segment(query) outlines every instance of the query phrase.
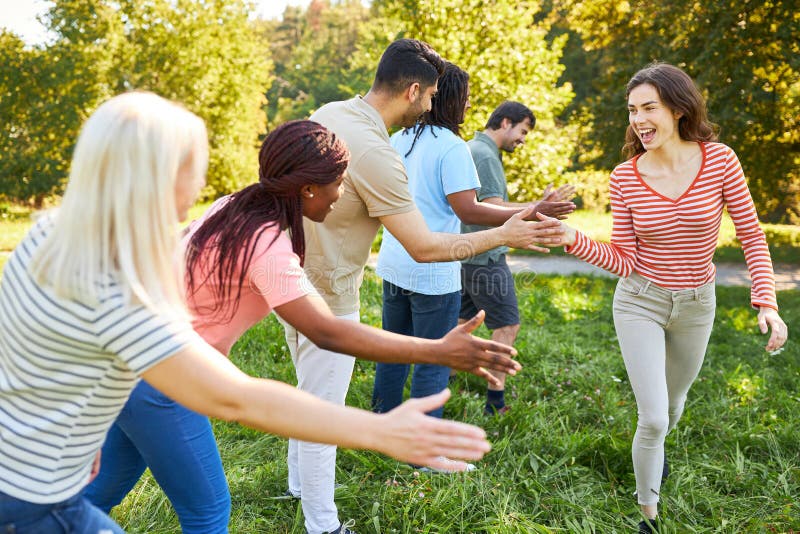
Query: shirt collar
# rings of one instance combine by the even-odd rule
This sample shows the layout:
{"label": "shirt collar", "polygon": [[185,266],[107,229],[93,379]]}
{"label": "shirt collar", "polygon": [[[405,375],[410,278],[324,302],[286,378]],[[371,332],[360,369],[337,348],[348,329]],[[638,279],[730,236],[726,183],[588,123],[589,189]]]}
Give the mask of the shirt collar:
{"label": "shirt collar", "polygon": [[373,122],[380,132],[382,137],[388,142],[390,141],[388,131],[381,115],[376,109],[365,101],[361,95],[356,95],[351,101],[355,109],[359,111],[369,118]]}
{"label": "shirt collar", "polygon": [[492,138],[487,135],[481,131],[477,131],[475,134],[474,139],[475,140],[483,143],[490,147],[495,155],[500,156],[500,152],[499,148]]}

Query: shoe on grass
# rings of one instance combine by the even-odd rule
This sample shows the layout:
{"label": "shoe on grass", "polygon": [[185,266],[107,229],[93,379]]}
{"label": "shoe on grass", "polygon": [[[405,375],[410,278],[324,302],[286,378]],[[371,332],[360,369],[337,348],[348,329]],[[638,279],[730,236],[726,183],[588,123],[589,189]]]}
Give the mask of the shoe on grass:
{"label": "shoe on grass", "polygon": [[657,518],[655,519],[647,519],[640,522],[638,526],[638,534],[654,534],[659,532],[658,527],[658,522]]}
{"label": "shoe on grass", "polygon": [[355,522],[354,520],[348,520],[347,522],[340,524],[338,528],[329,534],[356,534],[356,532],[349,527],[354,526]]}
{"label": "shoe on grass", "polygon": [[503,407],[499,408],[489,405],[484,405],[484,416],[501,416],[507,413],[510,409],[510,405],[504,405]]}

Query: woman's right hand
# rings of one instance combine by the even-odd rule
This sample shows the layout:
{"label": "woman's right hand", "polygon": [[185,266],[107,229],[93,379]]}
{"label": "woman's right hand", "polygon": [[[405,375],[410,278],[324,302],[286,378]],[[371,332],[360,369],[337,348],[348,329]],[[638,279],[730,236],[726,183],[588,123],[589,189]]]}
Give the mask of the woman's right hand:
{"label": "woman's right hand", "polygon": [[562,221],[537,212],[537,217],[542,221],[556,221],[560,223],[560,229],[561,231],[558,235],[561,240],[557,246],[571,246],[575,244],[577,234],[575,229]]}
{"label": "woman's right hand", "polygon": [[450,396],[449,388],[437,394],[421,398],[411,399],[387,413],[379,416],[383,418],[375,435],[376,442],[373,448],[404,462],[443,470],[462,471],[467,468],[467,463],[452,459],[469,460],[477,460],[483,457],[491,448],[484,431],[478,427],[468,424],[431,417],[425,413],[442,406]]}

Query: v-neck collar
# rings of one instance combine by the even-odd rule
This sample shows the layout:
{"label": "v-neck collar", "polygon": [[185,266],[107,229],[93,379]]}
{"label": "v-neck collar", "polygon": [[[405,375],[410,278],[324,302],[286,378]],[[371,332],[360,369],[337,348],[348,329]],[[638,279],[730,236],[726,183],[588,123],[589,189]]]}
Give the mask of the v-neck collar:
{"label": "v-neck collar", "polygon": [[636,178],[641,184],[641,185],[660,198],[670,203],[677,204],[688,195],[698,181],[703,172],[706,162],[707,154],[705,144],[701,141],[697,141],[698,144],[701,150],[701,164],[696,176],[682,194],[678,197],[674,199],[666,196],[658,192],[648,184],[646,182],[639,173],[638,166],[638,160],[643,153],[638,154],[633,158],[632,165]]}

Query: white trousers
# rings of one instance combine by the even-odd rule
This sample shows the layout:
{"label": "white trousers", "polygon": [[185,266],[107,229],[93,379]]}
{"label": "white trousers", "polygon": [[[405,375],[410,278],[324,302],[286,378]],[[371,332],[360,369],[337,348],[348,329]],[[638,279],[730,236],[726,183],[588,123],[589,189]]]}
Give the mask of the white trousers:
{"label": "white trousers", "polygon": [[[319,534],[334,531],[340,524],[334,499],[336,452],[335,446],[290,439],[288,450],[288,478],[289,492],[300,497],[305,520],[305,527],[309,534]],[[354,357],[321,349],[291,326],[282,321],[284,327],[286,339],[296,371],[299,389],[327,401],[343,405],[349,386],[355,362]],[[338,318],[359,322],[359,313],[355,312]]]}

